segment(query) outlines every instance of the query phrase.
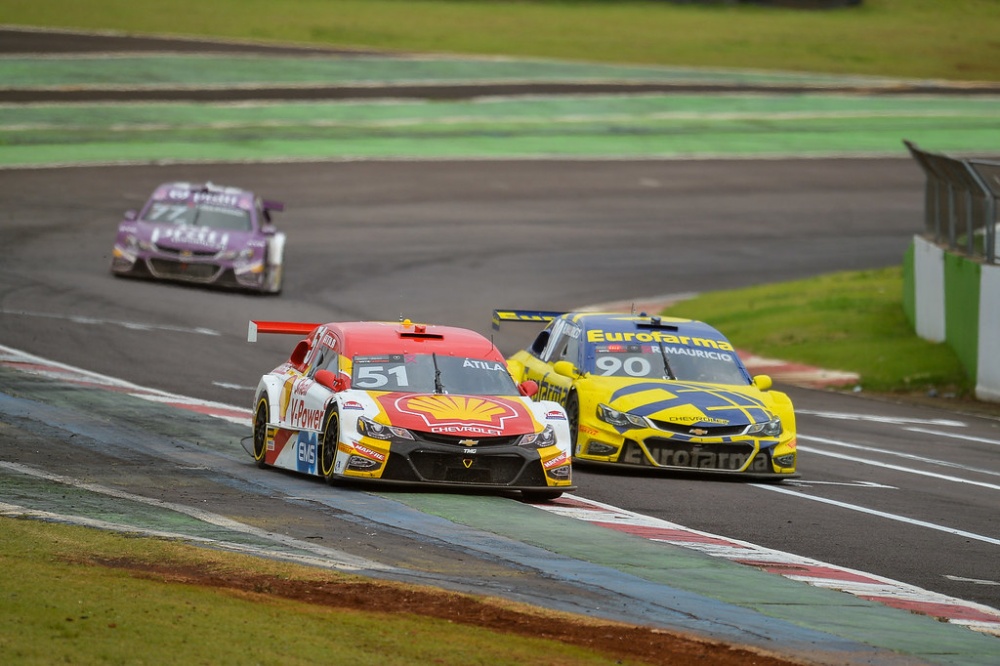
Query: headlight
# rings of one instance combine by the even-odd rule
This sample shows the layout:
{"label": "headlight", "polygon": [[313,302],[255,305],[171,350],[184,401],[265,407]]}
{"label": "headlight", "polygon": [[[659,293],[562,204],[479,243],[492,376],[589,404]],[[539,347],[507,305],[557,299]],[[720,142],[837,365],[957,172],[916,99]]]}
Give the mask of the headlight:
{"label": "headlight", "polygon": [[761,423],[752,424],[746,429],[744,434],[757,436],[774,437],[778,437],[782,432],[782,425],[779,417],[773,417],[770,421]]}
{"label": "headlight", "polygon": [[599,404],[597,408],[597,414],[598,418],[614,426],[631,428],[647,428],[651,427],[648,421],[642,416],[616,410],[605,404]]}
{"label": "headlight", "polygon": [[544,429],[538,433],[531,433],[523,435],[518,441],[518,446],[524,446],[530,448],[538,449],[554,445],[556,441],[554,430],[551,425],[546,425]]}
{"label": "headlight", "polygon": [[139,246],[137,237],[133,234],[127,234],[124,239],[124,248],[127,252],[134,253],[137,251]]}
{"label": "headlight", "polygon": [[234,250],[225,250],[219,254],[219,259],[226,260],[232,260],[236,259],[243,260],[249,260],[253,258],[255,249],[248,247],[238,251]]}
{"label": "headlight", "polygon": [[388,425],[380,424],[369,418],[363,416],[358,418],[357,429],[362,435],[381,440],[389,440],[394,437],[413,440],[413,435],[407,430],[403,428]]}

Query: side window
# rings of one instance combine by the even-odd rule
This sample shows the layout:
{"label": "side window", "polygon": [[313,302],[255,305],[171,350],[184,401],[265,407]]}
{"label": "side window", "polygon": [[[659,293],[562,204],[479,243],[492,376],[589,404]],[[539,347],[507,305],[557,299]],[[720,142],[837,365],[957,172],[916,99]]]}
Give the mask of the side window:
{"label": "side window", "polygon": [[578,337],[574,337],[568,333],[565,337],[566,343],[562,348],[560,355],[556,360],[565,360],[571,362],[574,366],[579,367],[580,363],[579,358],[580,342]]}
{"label": "side window", "polygon": [[318,347],[318,352],[312,360],[308,372],[308,376],[313,377],[317,371],[325,369],[336,373],[339,368],[339,354],[333,349],[326,344],[320,344]]}
{"label": "side window", "polygon": [[542,358],[549,363],[566,360],[579,367],[579,358],[581,331],[579,327],[564,320],[559,320],[554,328],[552,336]]}
{"label": "side window", "polygon": [[552,324],[547,342],[544,348],[539,355],[540,359],[546,362],[552,362],[555,351],[559,344],[564,342],[563,337],[565,323],[563,319],[557,319]]}

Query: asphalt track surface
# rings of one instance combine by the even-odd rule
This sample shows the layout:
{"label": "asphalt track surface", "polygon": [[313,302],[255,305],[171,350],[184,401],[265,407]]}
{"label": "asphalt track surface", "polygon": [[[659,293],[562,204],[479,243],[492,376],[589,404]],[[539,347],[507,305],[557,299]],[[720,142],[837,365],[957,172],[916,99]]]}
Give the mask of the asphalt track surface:
{"label": "asphalt track surface", "polygon": [[[923,176],[910,160],[432,162],[182,165],[13,170],[0,174],[0,344],[155,389],[248,408],[256,378],[282,360],[292,346],[283,338],[246,343],[246,323],[250,318],[310,321],[399,318],[455,324],[489,333],[493,307],[570,308],[594,303],[718,289],[898,264],[922,218]],[[770,635],[786,637],[784,648],[829,663],[895,663],[875,635],[865,642],[881,649],[870,653],[794,623],[710,603],[701,619],[681,618],[685,592],[670,601],[645,598],[620,576],[506,537],[491,541],[452,514],[509,511],[531,523],[530,507],[505,499],[331,490],[304,478],[258,471],[236,446],[241,429],[122,398],[111,399],[6,372],[0,373],[3,461],[101,482],[151,498],[194,506],[210,501],[215,513],[251,520],[304,541],[319,534],[353,566],[382,575],[495,593],[592,614],[609,614],[767,645]],[[775,488],[703,478],[650,476],[576,470],[577,495],[663,520],[908,583],[923,589],[994,607],[1000,606],[996,503],[1000,420],[942,409],[784,386],[800,411],[801,480]],[[124,209],[140,205],[154,184],[174,179],[236,183],[289,203],[279,222],[289,235],[285,293],[273,298],[114,278],[107,271],[115,227]],[[942,641],[941,655],[913,644],[902,650],[918,663],[988,663],[990,638],[928,620],[905,635],[924,633]],[[4,467],[5,491],[51,507],[35,486],[10,490],[21,476]],[[507,352],[530,339],[532,331],[504,328],[495,340]],[[831,610],[831,628],[842,616],[855,610]]]}

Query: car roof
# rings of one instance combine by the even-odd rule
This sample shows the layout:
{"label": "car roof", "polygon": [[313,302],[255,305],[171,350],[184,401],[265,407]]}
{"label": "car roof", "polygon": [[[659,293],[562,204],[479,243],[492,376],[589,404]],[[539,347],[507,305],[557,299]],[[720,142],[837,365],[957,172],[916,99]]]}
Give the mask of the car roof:
{"label": "car roof", "polygon": [[707,323],[696,320],[655,315],[637,315],[610,313],[583,313],[575,312],[565,315],[567,319],[588,330],[597,329],[614,332],[622,332],[642,330],[662,330],[694,337],[711,337],[719,339],[726,339],[722,333]]}
{"label": "car roof", "polygon": [[504,362],[504,357],[491,340],[473,331],[457,327],[438,325],[416,324],[407,320],[402,322],[332,322],[324,326],[341,338],[343,348],[337,351],[348,357],[383,354],[426,354],[435,353],[442,356],[465,356]]}
{"label": "car roof", "polygon": [[155,189],[149,199],[149,203],[165,201],[183,203],[189,202],[224,206],[249,210],[253,208],[256,196],[252,191],[246,190],[240,188],[216,185],[210,182],[200,183],[181,182],[162,183]]}

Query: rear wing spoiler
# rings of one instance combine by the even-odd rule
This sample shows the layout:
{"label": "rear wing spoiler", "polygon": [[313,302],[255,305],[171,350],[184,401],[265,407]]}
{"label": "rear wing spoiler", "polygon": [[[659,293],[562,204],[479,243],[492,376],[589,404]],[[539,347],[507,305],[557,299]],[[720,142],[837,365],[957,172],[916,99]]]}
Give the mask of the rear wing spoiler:
{"label": "rear wing spoiler", "polygon": [[561,311],[532,310],[514,309],[496,309],[493,311],[492,324],[493,330],[499,330],[501,321],[532,322],[549,322],[567,312]]}
{"label": "rear wing spoiler", "polygon": [[264,321],[250,320],[248,331],[248,342],[256,342],[258,333],[292,334],[299,335],[307,335],[322,324],[316,323],[284,322],[272,321]]}
{"label": "rear wing spoiler", "polygon": [[271,200],[261,200],[261,207],[266,210],[280,212],[284,211],[285,206],[283,202]]}

